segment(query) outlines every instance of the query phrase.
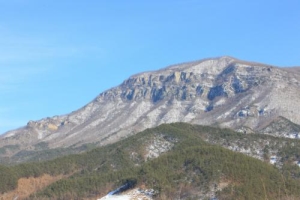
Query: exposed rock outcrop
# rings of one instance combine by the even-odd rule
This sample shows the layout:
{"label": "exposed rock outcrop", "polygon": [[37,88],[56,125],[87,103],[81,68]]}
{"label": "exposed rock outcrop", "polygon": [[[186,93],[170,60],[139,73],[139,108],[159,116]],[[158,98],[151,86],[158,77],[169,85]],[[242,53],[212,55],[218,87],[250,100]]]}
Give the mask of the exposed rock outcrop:
{"label": "exposed rock outcrop", "polygon": [[91,102],[82,108],[67,115],[44,119],[37,121],[30,121],[25,127],[11,131],[1,136],[0,147],[10,144],[19,144],[24,149],[40,142],[49,143],[49,148],[64,147],[89,143],[95,143],[102,145],[114,142],[147,128],[156,126],[163,123],[180,122],[178,121],[207,125],[226,127],[238,130],[246,126],[248,130],[264,132],[265,128],[275,119],[281,116],[296,124],[300,124],[300,74],[298,68],[279,68],[262,64],[242,61],[229,57],[219,57],[221,58],[209,59],[176,65],[157,71],[143,73],[135,75],[126,80],[119,86],[103,92]]}

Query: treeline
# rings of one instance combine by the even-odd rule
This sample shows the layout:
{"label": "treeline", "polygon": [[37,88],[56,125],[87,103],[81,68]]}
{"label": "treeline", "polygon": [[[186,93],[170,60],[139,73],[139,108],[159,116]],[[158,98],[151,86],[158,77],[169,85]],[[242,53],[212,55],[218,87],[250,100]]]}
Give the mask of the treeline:
{"label": "treeline", "polygon": [[[78,155],[71,155],[44,162],[20,164],[9,168],[4,166],[0,168],[0,174],[3,178],[0,182],[0,191],[5,192],[16,188],[17,180],[22,177],[39,176],[43,174],[57,175],[61,174],[70,175],[69,177],[56,182],[29,197],[29,199],[80,199],[84,197],[95,197],[103,195],[112,190],[129,182],[140,187],[152,188],[158,191],[157,199],[193,198],[197,199],[201,196],[209,195],[212,190],[219,199],[275,199],[300,198],[300,182],[295,178],[296,171],[287,167],[283,173],[271,165],[239,153],[235,153],[218,146],[209,144],[203,141],[206,134],[212,134],[227,140],[246,136],[227,129],[219,129],[208,127],[191,125],[183,123],[174,123],[176,124],[162,125],[153,129],[148,129],[136,135],[119,142]],[[154,159],[146,161],[145,156],[145,146],[158,135],[175,145],[171,150]],[[221,183],[225,183],[226,187],[222,189]],[[131,156],[135,152],[135,159]]]}

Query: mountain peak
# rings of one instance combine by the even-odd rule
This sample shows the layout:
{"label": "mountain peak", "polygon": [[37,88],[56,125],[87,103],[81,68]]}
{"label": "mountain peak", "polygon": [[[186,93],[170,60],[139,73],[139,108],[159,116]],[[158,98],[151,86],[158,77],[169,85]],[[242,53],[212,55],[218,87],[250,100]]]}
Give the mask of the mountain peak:
{"label": "mountain peak", "polygon": [[239,130],[242,126],[255,131],[260,130],[280,115],[297,124],[300,124],[300,108],[297,103],[300,98],[299,88],[300,84],[300,75],[292,71],[253,62],[241,61],[228,55],[220,57],[173,65],[160,70],[133,75],[118,86],[102,93],[91,102],[80,109],[67,115],[44,119],[29,123],[26,127],[11,131],[0,138],[0,147],[18,144],[20,149],[34,149],[38,143],[44,142],[51,148],[62,147],[92,143],[103,145],[114,142],[137,132],[163,123],[182,122],[187,122],[204,125],[215,125]]}
{"label": "mountain peak", "polygon": [[224,67],[233,62],[238,61],[238,59],[228,56],[220,56],[222,57],[217,57],[204,59],[188,62],[181,63],[168,66],[165,68],[160,69],[155,71],[151,71],[139,73],[131,76],[129,79],[132,78],[142,76],[146,76],[158,74],[162,74],[177,71],[184,71],[189,69],[192,68],[196,70],[198,69],[196,68],[200,68],[203,66],[208,66]]}

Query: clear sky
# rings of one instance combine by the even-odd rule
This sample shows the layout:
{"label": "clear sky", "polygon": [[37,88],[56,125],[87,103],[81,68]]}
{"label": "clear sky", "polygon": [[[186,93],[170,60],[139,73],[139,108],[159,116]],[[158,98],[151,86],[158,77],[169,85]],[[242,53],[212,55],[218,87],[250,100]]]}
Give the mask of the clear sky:
{"label": "clear sky", "polygon": [[0,133],[25,125],[29,121],[68,113],[77,109],[94,99],[97,95],[105,90],[118,85],[131,75],[141,72],[159,69],[172,64],[212,57],[227,55],[245,60],[262,62],[278,66],[300,66],[300,0],[294,0],[183,0],[153,0],[149,1],[133,0],[28,0],[0,0]]}

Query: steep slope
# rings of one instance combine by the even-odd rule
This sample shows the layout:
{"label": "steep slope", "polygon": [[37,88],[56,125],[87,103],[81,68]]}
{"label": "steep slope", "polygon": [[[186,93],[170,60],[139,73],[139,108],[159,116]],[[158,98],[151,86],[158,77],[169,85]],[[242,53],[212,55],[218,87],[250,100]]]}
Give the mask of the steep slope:
{"label": "steep slope", "polygon": [[261,133],[270,134],[270,135],[287,137],[292,138],[300,138],[300,125],[293,123],[287,119],[283,117],[279,117],[274,120],[267,126],[260,130]]}
{"label": "steep slope", "polygon": [[300,96],[300,74],[298,68],[283,69],[263,64],[242,61],[229,57],[219,57],[221,58],[209,59],[176,65],[157,71],[141,73],[131,77],[119,86],[103,92],[91,102],[82,108],[67,115],[43,119],[39,121],[31,121],[24,127],[8,132],[0,137],[0,148],[9,145],[17,148],[6,150],[3,155],[10,156],[21,150],[35,150],[35,145],[42,142],[46,143],[49,148],[66,147],[77,147],[86,143],[94,143],[101,146],[117,141],[122,138],[127,137],[147,128],[153,127],[163,123],[180,122],[186,122],[205,125],[212,125],[231,128],[237,130],[245,128],[256,131],[262,130],[280,116],[300,125],[300,108],[299,104]]}
{"label": "steep slope", "polygon": [[[18,190],[13,190],[16,186],[18,180],[33,176],[37,179],[50,175],[55,178],[62,178],[52,184],[45,187],[31,195],[28,199],[94,199],[103,197],[109,192],[124,185],[129,188],[155,189],[152,193],[155,199],[208,199],[212,198],[225,199],[300,199],[300,172],[290,168],[294,167],[300,168],[294,164],[290,164],[286,159],[280,170],[269,164],[242,154],[233,152],[221,147],[207,143],[202,138],[212,137],[207,141],[214,141],[221,140],[234,143],[246,141],[245,145],[253,146],[249,143],[258,142],[263,146],[272,148],[272,143],[279,143],[283,140],[281,144],[290,142],[296,145],[286,145],[299,154],[298,148],[300,141],[273,137],[266,135],[247,134],[237,133],[227,129],[221,129],[181,123],[175,123],[146,130],[119,142],[96,149],[80,155],[72,155],[45,162],[22,164],[8,168],[0,166],[0,174],[2,178],[0,185],[0,191],[4,198],[9,195],[19,196]],[[278,148],[282,156],[287,152],[283,149]],[[265,140],[269,138],[269,143],[264,143],[258,140]]]}

